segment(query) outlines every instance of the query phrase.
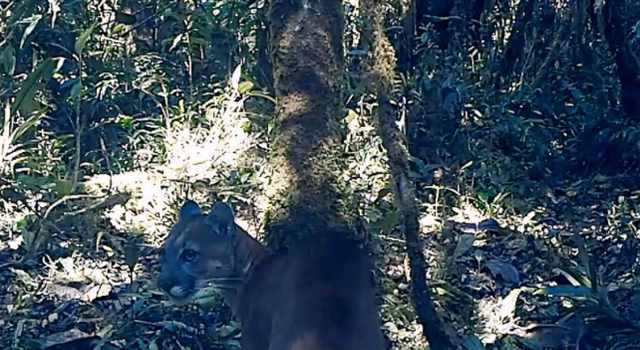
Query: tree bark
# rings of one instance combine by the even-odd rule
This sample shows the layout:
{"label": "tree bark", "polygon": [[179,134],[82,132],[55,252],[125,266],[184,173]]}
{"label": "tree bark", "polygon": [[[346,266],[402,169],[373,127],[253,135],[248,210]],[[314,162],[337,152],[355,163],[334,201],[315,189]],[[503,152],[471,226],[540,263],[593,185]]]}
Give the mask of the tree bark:
{"label": "tree bark", "polygon": [[619,78],[621,91],[620,96],[621,104],[624,111],[629,117],[636,118],[640,118],[640,40],[637,33],[634,33],[634,28],[640,19],[640,3],[635,0],[606,0],[603,10],[606,24],[605,31],[605,35],[612,53],[616,61],[618,78]]}
{"label": "tree bark", "polygon": [[418,320],[429,343],[430,349],[437,350],[455,348],[446,334],[442,323],[437,314],[426,280],[426,265],[423,253],[423,246],[419,236],[418,210],[415,197],[415,187],[409,177],[408,153],[405,140],[396,126],[395,112],[390,100],[392,93],[392,84],[396,66],[395,51],[384,33],[382,3],[378,0],[365,0],[362,4],[364,18],[368,19],[371,25],[363,30],[363,42],[369,49],[368,75],[367,82],[377,96],[378,107],[375,122],[377,131],[387,152],[389,167],[393,181],[396,207],[401,214],[401,223],[405,233],[407,254],[409,258],[412,296]]}
{"label": "tree bark", "polygon": [[340,109],[340,92],[343,70],[343,48],[342,44],[343,24],[342,2],[338,0],[274,0],[270,2],[269,20],[274,86],[277,102],[279,129],[269,161],[273,173],[266,188],[268,241],[277,247],[292,238],[325,232],[327,223],[341,223],[336,204],[338,196],[335,189],[339,143],[336,134],[336,115]]}

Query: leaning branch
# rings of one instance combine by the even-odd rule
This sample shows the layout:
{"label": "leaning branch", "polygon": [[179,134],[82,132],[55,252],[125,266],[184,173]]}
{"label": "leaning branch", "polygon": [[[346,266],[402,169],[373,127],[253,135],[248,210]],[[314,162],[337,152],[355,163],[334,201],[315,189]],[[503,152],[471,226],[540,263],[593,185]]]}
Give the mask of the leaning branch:
{"label": "leaning branch", "polygon": [[394,50],[384,32],[382,13],[379,9],[379,0],[367,0],[363,4],[365,18],[371,19],[370,26],[363,33],[365,44],[369,44],[370,58],[368,70],[370,82],[378,101],[377,117],[375,123],[378,133],[387,152],[389,166],[393,181],[396,206],[401,214],[401,219],[405,233],[406,241],[406,246],[411,272],[411,286],[412,296],[418,320],[430,345],[430,349],[439,350],[455,348],[444,331],[443,324],[437,314],[426,280],[426,265],[423,253],[423,246],[419,236],[418,211],[415,198],[415,187],[409,178],[408,153],[404,139],[397,127],[394,110],[390,100],[396,63]]}

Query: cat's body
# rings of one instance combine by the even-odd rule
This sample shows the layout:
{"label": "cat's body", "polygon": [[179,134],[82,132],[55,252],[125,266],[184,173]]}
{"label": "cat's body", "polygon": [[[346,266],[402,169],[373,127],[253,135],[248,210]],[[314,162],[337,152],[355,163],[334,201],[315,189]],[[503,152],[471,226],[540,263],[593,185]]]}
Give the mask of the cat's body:
{"label": "cat's body", "polygon": [[181,210],[179,219],[165,243],[159,284],[171,297],[180,301],[187,300],[200,289],[209,285],[217,286],[242,324],[242,349],[247,350],[382,350],[384,345],[375,304],[374,289],[370,274],[368,257],[355,243],[338,234],[330,233],[306,240],[281,253],[273,254],[234,223],[230,208],[224,204],[216,204],[210,214],[203,214],[194,202],[187,202]]}

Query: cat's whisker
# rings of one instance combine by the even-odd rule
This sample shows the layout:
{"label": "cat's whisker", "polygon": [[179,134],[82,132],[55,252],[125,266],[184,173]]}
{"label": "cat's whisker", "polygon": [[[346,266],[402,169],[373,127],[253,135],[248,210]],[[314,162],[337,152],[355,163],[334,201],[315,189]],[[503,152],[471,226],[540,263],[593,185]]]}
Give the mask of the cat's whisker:
{"label": "cat's whisker", "polygon": [[207,280],[220,281],[227,281],[238,282],[243,281],[243,278],[239,277],[215,277]]}
{"label": "cat's whisker", "polygon": [[237,289],[242,281],[241,279],[227,278],[211,278],[213,279],[200,280],[196,282],[197,289],[208,287],[212,287],[220,289]]}

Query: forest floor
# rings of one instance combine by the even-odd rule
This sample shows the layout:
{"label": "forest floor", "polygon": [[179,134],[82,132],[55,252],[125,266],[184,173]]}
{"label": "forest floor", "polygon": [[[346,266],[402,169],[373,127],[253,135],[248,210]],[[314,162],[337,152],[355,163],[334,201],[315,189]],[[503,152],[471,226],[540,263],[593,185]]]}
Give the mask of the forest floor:
{"label": "forest floor", "polygon": [[[442,225],[443,219],[426,215],[421,220],[430,264],[431,285],[436,293],[441,313],[453,331],[477,334],[480,340],[497,348],[560,348],[603,327],[612,332],[617,329],[612,320],[640,321],[640,292],[638,288],[638,244],[630,235],[637,232],[640,191],[623,187],[621,179],[599,177],[573,184],[561,191],[548,189],[539,200],[545,200],[524,216],[511,215],[509,208],[490,217],[471,207],[461,208]],[[218,301],[214,307],[176,307],[168,304],[153,285],[157,268],[154,244],[143,244],[139,252],[131,253],[125,239],[105,228],[105,220],[86,215],[74,218],[76,230],[50,237],[48,254],[35,259],[23,260],[15,237],[3,236],[0,242],[0,282],[2,306],[0,310],[0,343],[14,348],[83,349],[99,343],[105,349],[229,349],[238,347],[239,333],[228,308]],[[376,254],[384,328],[395,349],[415,349],[423,347],[420,327],[416,325],[408,295],[409,287],[407,266],[402,235],[394,234],[377,236],[372,245]],[[590,277],[583,264],[592,265],[612,310],[602,311],[588,294]],[[132,254],[141,256],[132,275],[128,266]],[[540,292],[555,285],[561,298]],[[618,325],[619,332],[634,332],[630,325]],[[640,346],[640,336],[633,345],[630,340],[624,349]],[[578,306],[591,298],[591,308]],[[616,333],[611,333],[610,341],[617,342]],[[472,342],[467,339],[467,348],[474,349]],[[95,242],[100,235],[106,243]],[[122,215],[139,215],[133,211]],[[118,178],[136,179],[130,175]]]}

